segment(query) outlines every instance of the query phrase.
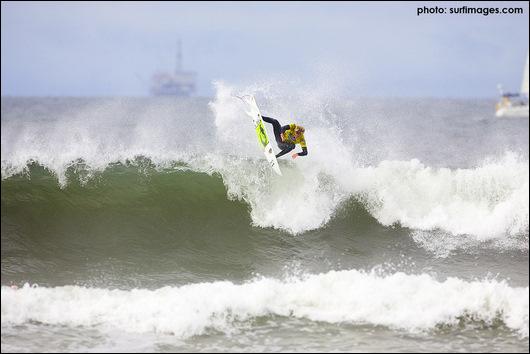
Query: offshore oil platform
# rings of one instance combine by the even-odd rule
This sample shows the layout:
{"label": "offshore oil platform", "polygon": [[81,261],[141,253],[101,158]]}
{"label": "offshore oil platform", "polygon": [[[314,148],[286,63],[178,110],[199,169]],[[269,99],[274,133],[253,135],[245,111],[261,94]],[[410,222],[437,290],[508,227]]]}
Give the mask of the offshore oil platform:
{"label": "offshore oil platform", "polygon": [[152,77],[150,91],[152,95],[159,96],[177,96],[188,97],[194,95],[196,88],[196,73],[191,71],[186,71],[182,70],[182,57],[181,42],[179,39],[177,46],[176,67],[174,73],[160,72],[155,73]]}

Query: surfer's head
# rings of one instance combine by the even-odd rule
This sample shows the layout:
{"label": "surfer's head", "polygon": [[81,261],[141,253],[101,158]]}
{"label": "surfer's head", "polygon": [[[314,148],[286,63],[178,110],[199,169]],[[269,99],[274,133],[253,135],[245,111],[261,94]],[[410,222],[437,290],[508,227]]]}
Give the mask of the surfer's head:
{"label": "surfer's head", "polygon": [[296,126],[295,130],[295,134],[297,135],[301,135],[305,132],[305,128],[304,128],[301,126]]}

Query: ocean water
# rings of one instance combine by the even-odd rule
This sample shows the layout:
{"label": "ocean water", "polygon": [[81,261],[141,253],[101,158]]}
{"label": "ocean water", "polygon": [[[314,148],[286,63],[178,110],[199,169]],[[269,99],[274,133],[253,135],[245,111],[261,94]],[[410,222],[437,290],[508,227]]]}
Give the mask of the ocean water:
{"label": "ocean water", "polygon": [[[496,119],[493,114],[494,100],[413,98],[365,99],[255,85],[248,87],[217,83],[214,98],[85,98],[63,97],[35,98],[2,97],[1,108],[1,340],[2,352],[64,351],[289,351],[346,352],[369,351],[460,351],[529,352],[528,119]],[[264,115],[275,117],[283,124],[294,122],[305,126],[309,155],[292,161],[288,155],[279,159],[283,176],[274,175],[259,149],[252,125],[234,94],[254,94]]]}

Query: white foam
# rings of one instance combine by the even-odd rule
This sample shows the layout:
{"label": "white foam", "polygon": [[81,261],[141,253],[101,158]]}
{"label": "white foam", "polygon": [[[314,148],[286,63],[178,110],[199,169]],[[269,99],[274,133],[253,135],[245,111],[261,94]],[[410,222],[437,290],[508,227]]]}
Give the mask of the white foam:
{"label": "white foam", "polygon": [[456,325],[463,321],[482,321],[488,325],[499,319],[508,327],[524,337],[528,337],[529,315],[529,288],[510,287],[505,281],[485,280],[468,282],[453,277],[441,282],[428,275],[409,275],[402,273],[387,275],[350,270],[298,277],[282,280],[267,278],[256,279],[240,285],[226,281],[185,285],[180,287],[166,287],[155,290],[137,289],[126,291],[70,286],[51,288],[25,286],[17,290],[3,286],[1,290],[2,326],[13,326],[32,321],[53,325],[82,326],[106,326],[137,333],[154,332],[171,333],[182,338],[200,334],[209,329],[229,332],[235,322],[245,321],[256,317],[274,315],[337,323],[381,325],[412,332],[435,329],[439,325]]}
{"label": "white foam", "polygon": [[480,240],[484,240],[518,234],[528,230],[529,201],[528,192],[529,184],[528,163],[519,161],[510,155],[498,162],[491,163],[472,169],[452,169],[442,168],[436,169],[425,166],[417,160],[405,161],[383,161],[377,167],[358,169],[349,184],[352,191],[361,194],[367,207],[374,217],[385,226],[398,223],[403,226],[421,230],[443,230],[454,235],[474,235]]}

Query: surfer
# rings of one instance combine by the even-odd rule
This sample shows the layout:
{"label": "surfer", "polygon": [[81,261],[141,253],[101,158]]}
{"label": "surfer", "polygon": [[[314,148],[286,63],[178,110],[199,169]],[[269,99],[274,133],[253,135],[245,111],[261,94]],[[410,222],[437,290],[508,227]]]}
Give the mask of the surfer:
{"label": "surfer", "polygon": [[274,134],[277,144],[281,151],[276,155],[276,159],[277,158],[286,154],[294,149],[296,144],[300,144],[303,152],[295,153],[292,156],[293,160],[299,156],[303,156],[307,155],[307,148],[304,136],[305,129],[301,126],[294,124],[286,125],[282,127],[278,121],[278,120],[268,117],[262,116],[263,120],[273,126]]}

